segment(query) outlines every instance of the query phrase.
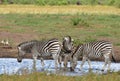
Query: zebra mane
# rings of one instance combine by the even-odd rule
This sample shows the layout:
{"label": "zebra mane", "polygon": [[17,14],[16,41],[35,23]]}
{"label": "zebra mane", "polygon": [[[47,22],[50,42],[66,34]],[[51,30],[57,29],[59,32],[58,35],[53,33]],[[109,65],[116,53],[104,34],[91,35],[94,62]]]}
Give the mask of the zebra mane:
{"label": "zebra mane", "polygon": [[34,44],[38,42],[37,40],[30,40],[32,41],[28,41],[20,43],[17,47],[18,49],[20,46],[21,50],[23,50],[27,53],[31,53],[31,50]]}
{"label": "zebra mane", "polygon": [[25,44],[35,42],[39,42],[36,40],[30,40],[32,41],[27,41],[23,42],[16,46],[19,47],[20,47],[20,46]]}

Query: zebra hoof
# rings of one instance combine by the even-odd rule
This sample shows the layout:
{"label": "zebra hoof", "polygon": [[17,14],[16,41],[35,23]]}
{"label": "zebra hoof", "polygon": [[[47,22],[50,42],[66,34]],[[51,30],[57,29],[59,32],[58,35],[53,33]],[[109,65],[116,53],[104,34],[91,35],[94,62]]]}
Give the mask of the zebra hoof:
{"label": "zebra hoof", "polygon": [[44,68],[42,68],[41,71],[44,71]]}
{"label": "zebra hoof", "polygon": [[82,69],[77,69],[80,71],[82,71]]}
{"label": "zebra hoof", "polygon": [[104,69],[100,70],[103,72],[104,72]]}
{"label": "zebra hoof", "polygon": [[92,72],[92,68],[89,68],[89,72]]}
{"label": "zebra hoof", "polygon": [[74,71],[75,70],[71,67],[70,66],[70,71]]}

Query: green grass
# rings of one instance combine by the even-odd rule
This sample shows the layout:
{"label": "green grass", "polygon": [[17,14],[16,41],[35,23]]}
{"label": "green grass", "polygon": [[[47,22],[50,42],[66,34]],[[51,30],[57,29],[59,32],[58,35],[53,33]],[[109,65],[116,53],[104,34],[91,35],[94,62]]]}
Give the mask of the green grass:
{"label": "green grass", "polygon": [[2,0],[3,2],[3,4],[8,4],[10,1],[14,3],[15,4],[30,4],[43,5],[53,5],[51,6],[56,5],[77,5],[75,4],[80,3],[82,5],[106,5],[115,6],[120,8],[120,1],[118,0]]}
{"label": "green grass", "polygon": [[[66,15],[60,14],[40,14],[42,15],[38,14],[34,15],[35,14],[0,14],[0,31],[6,31],[14,33],[34,33],[37,37],[38,35],[38,39],[43,38],[50,38],[54,37],[61,38],[66,35],[70,35],[71,36],[76,40],[80,40],[80,42],[88,41],[102,39],[112,40],[114,42],[115,40],[115,43],[119,43],[120,39],[120,32],[119,34],[120,29],[120,25],[119,20],[120,22],[120,16],[118,15],[106,15],[84,14],[77,14],[73,15],[67,14]],[[81,19],[77,25],[72,24],[75,23],[77,18]]]}
{"label": "green grass", "polygon": [[91,73],[87,74],[89,75],[79,76],[66,76],[56,75],[52,74],[48,75],[45,73],[31,73],[33,74],[23,75],[19,76],[21,75],[8,75],[10,76],[6,75],[0,75],[0,80],[3,81],[102,81],[100,80],[105,81],[120,81],[120,74],[118,73],[112,73],[105,75],[98,75]]}

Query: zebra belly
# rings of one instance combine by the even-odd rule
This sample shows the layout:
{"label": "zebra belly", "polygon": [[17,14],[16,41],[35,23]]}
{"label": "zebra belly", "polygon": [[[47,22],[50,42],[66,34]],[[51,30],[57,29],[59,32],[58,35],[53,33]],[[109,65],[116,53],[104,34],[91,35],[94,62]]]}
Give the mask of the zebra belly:
{"label": "zebra belly", "polygon": [[91,53],[93,52],[89,53],[88,57],[89,56],[91,58],[98,58],[102,56],[103,55],[99,52],[100,53]]}
{"label": "zebra belly", "polygon": [[49,57],[53,55],[49,53],[48,53],[39,53],[39,56],[42,57]]}

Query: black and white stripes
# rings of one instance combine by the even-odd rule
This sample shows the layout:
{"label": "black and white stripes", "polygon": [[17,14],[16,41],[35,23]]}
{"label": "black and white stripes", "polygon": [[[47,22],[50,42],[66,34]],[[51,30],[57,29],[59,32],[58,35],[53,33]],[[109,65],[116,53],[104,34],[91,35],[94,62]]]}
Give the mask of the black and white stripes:
{"label": "black and white stripes", "polygon": [[114,61],[114,56],[113,47],[112,43],[111,43],[107,41],[94,41],[96,42],[92,42],[84,44],[78,46],[76,50],[73,54],[72,56],[73,60],[71,64],[71,70],[73,70],[77,64],[77,59],[80,55],[81,56],[83,57],[80,69],[82,69],[82,67],[85,61],[87,60],[89,65],[89,69],[90,67],[91,69],[90,58],[95,57],[93,58],[98,58],[102,56],[105,58],[105,63],[102,69],[103,71],[108,63],[108,70],[110,67],[110,55],[111,53]]}
{"label": "black and white stripes", "polygon": [[[103,56],[105,59],[105,63],[102,69],[103,71],[108,63],[108,69],[110,69],[110,65],[111,61],[110,60],[110,56],[112,56],[113,61],[115,61],[114,57],[113,46],[111,42],[107,41],[98,41],[86,43],[78,46],[74,52],[73,49],[74,51],[73,46],[73,42],[70,36],[67,36],[63,38],[63,42],[61,42],[57,39],[55,38],[48,40],[43,40],[39,41],[35,40],[30,41],[21,43],[17,46],[18,50],[18,57],[17,59],[19,63],[20,61],[21,63],[22,59],[26,53],[32,53],[32,54],[34,61],[34,63],[39,55],[41,58],[41,63],[43,67],[44,65],[43,58],[48,56],[52,56],[55,61],[55,68],[59,67],[58,66],[58,62],[61,66],[62,57],[64,56],[64,67],[67,68],[67,64],[68,60],[70,60],[70,64],[71,70],[74,70],[75,66],[76,67],[78,59],[81,55],[82,59],[82,62],[80,68],[81,71],[83,64],[84,66],[84,64],[87,59],[89,66],[90,69],[91,67],[90,59],[93,58],[98,58]],[[64,55],[62,54],[63,52],[64,54]]]}
{"label": "black and white stripes", "polygon": [[[36,51],[39,53],[39,56],[52,56],[54,54],[59,54],[59,51],[61,51],[61,44],[59,40],[57,39],[52,39],[48,40],[44,41],[46,40],[42,41],[40,41],[36,43],[33,47],[32,51]],[[33,53],[34,53],[35,52],[33,52]]]}
{"label": "black and white stripes", "polygon": [[58,62],[58,58],[61,50],[61,42],[57,39],[54,38],[54,39],[39,41],[32,41],[24,42],[18,45],[18,53],[19,51],[18,56],[18,62],[21,62],[22,60],[23,55],[30,52],[30,54],[31,52],[34,60],[35,62],[37,58],[39,55],[41,57],[41,61],[42,65],[44,65],[43,58],[44,57],[48,56],[52,56],[55,61],[55,65],[57,69]]}

